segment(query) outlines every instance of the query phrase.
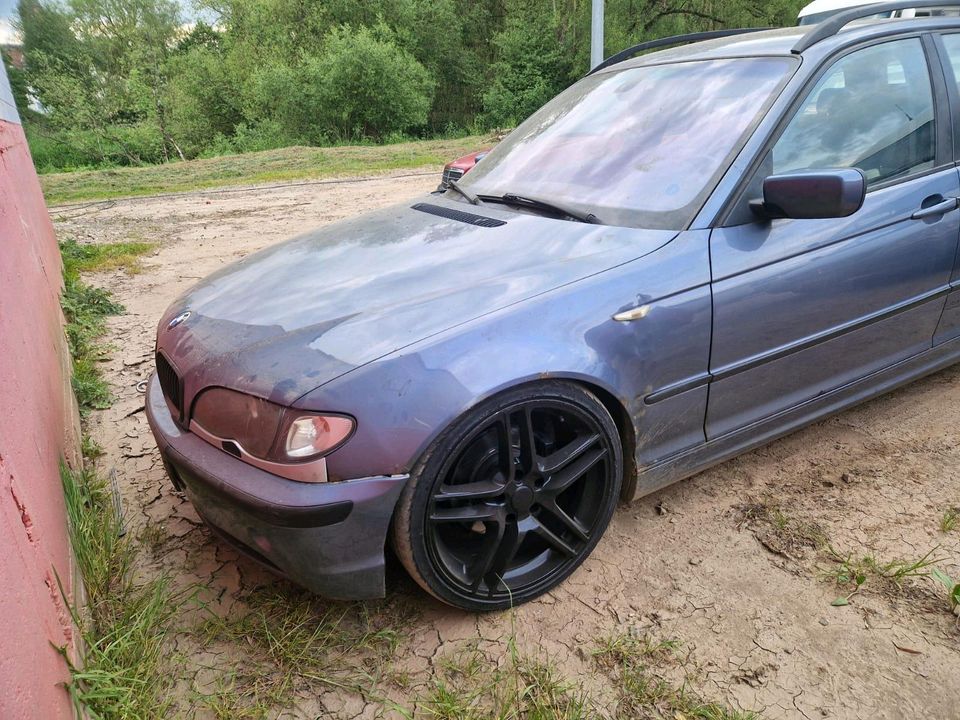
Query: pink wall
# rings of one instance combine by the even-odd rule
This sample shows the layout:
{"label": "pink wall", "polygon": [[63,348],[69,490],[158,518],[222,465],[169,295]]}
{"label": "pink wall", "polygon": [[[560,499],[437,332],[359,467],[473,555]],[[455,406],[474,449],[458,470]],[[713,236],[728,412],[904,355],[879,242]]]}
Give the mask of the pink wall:
{"label": "pink wall", "polygon": [[54,567],[69,594],[73,572],[58,465],[60,457],[76,458],[77,436],[75,407],[69,384],[69,369],[58,299],[61,282],[61,264],[57,244],[21,127],[10,105],[3,68],[0,64],[0,716],[3,720],[72,718],[72,707],[65,690],[58,685],[68,678],[64,661],[51,645],[73,647],[73,634],[68,610],[59,592]]}

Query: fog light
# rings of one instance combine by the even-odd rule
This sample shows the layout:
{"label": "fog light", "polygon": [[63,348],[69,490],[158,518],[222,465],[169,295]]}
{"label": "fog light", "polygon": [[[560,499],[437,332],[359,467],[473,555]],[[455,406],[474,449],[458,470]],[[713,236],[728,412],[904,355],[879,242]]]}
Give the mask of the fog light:
{"label": "fog light", "polygon": [[320,416],[308,415],[296,418],[290,424],[286,439],[285,450],[287,456],[292,459],[302,459],[330,452],[346,440],[352,432],[354,425],[353,421],[349,418],[337,416]]}

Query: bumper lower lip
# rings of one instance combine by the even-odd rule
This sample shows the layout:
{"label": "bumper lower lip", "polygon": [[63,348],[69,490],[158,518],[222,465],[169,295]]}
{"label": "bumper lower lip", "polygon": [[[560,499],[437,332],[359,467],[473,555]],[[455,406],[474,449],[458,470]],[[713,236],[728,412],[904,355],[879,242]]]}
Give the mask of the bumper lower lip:
{"label": "bumper lower lip", "polygon": [[364,599],[384,596],[384,546],[393,510],[408,476],[387,476],[332,483],[303,483],[281,478],[239,460],[177,426],[170,415],[155,375],[147,386],[146,413],[165,465],[175,484],[182,488],[205,521],[251,556],[318,594],[339,599]]}

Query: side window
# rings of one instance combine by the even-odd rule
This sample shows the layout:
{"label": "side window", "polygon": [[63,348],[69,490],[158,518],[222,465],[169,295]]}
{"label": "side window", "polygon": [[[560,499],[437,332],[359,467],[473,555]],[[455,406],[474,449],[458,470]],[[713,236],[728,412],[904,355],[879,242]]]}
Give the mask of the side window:
{"label": "side window", "polygon": [[956,34],[951,34],[942,36],[942,40],[951,64],[955,81],[960,85],[960,35]]}
{"label": "side window", "polygon": [[803,169],[858,168],[865,173],[869,186],[933,168],[935,159],[935,111],[927,63],[920,39],[912,38],[873,46],[847,55],[830,68],[807,97],[772,151],[772,174],[779,174]]}

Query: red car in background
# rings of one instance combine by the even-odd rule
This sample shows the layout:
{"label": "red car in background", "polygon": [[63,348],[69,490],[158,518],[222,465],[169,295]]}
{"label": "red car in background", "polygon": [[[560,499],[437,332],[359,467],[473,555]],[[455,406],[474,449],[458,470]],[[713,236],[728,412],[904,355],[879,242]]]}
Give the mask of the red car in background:
{"label": "red car in background", "polygon": [[446,190],[449,186],[449,182],[458,180],[471,169],[484,157],[490,152],[490,147],[458,158],[446,164],[444,168],[440,185],[437,190]]}

